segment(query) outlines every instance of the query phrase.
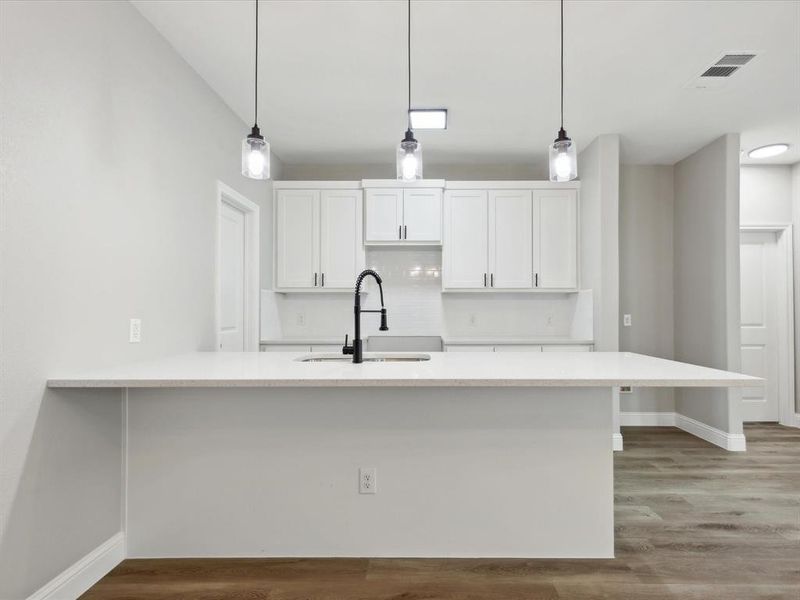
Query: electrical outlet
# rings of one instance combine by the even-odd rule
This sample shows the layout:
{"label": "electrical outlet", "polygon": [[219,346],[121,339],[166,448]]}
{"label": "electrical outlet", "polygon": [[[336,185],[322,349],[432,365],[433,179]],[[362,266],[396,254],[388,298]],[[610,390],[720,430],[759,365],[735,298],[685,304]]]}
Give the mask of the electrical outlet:
{"label": "electrical outlet", "polygon": [[624,314],[623,317],[623,326],[628,327],[632,326],[632,319],[631,314]]}
{"label": "electrical outlet", "polygon": [[621,386],[620,389],[620,393],[623,394],[628,394],[632,393],[632,387],[630,386]]}
{"label": "electrical outlet", "polygon": [[477,319],[476,314],[472,313],[469,316],[469,325],[474,327],[475,325],[476,327]]}
{"label": "electrical outlet", "polygon": [[296,316],[296,324],[299,326],[304,326],[305,324],[305,317],[304,313],[297,313]]}
{"label": "electrical outlet", "polygon": [[359,468],[359,494],[374,494],[377,492],[376,469],[374,468]]}
{"label": "electrical outlet", "polygon": [[129,324],[129,343],[137,343],[141,342],[141,319],[135,318],[131,318]]}
{"label": "electrical outlet", "polygon": [[547,326],[552,326],[553,324],[553,317],[550,315],[548,315],[546,321]]}

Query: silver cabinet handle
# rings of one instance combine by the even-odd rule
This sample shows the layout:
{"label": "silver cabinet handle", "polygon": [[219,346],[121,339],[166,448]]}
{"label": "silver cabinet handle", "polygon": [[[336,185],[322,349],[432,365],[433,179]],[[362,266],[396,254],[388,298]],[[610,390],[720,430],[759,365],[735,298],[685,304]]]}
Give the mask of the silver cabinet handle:
{"label": "silver cabinet handle", "polygon": [[538,279],[538,273],[536,273],[535,276],[535,287],[537,287],[539,286]]}
{"label": "silver cabinet handle", "polygon": [[490,286],[493,287],[494,287],[494,276],[493,272],[490,276]]}
{"label": "silver cabinet handle", "polygon": [[318,274],[315,271],[314,276],[314,287],[317,287]]}
{"label": "silver cabinet handle", "polygon": [[398,239],[402,240],[402,225],[399,225],[398,228]]}
{"label": "silver cabinet handle", "polygon": [[407,239],[407,226],[404,225],[404,239],[408,240]]}
{"label": "silver cabinet handle", "polygon": [[484,287],[487,287],[487,273],[484,273],[483,276],[483,283]]}
{"label": "silver cabinet handle", "polygon": [[321,287],[324,287],[325,283],[325,273],[322,273],[321,276]]}

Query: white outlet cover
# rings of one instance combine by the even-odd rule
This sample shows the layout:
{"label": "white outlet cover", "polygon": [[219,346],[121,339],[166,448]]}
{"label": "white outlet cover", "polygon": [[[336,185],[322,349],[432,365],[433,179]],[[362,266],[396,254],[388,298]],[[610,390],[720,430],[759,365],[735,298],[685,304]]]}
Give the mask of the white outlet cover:
{"label": "white outlet cover", "polygon": [[628,327],[632,326],[632,319],[631,314],[624,314],[623,317],[623,326]]}
{"label": "white outlet cover", "polygon": [[137,343],[141,342],[141,319],[135,318],[131,318],[129,324],[129,343]]}
{"label": "white outlet cover", "polygon": [[359,494],[376,494],[377,490],[376,469],[374,468],[359,468]]}

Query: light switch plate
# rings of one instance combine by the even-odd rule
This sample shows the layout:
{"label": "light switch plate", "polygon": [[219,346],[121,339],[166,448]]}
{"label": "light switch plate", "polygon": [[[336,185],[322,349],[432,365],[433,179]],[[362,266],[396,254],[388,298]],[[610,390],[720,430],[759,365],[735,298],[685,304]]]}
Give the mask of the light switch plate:
{"label": "light switch plate", "polygon": [[632,319],[631,314],[624,314],[623,317],[623,326],[628,327],[632,326]]}
{"label": "light switch plate", "polygon": [[376,494],[377,490],[376,472],[376,468],[359,468],[359,494]]}
{"label": "light switch plate", "polygon": [[129,324],[129,343],[141,343],[141,319],[137,318],[131,318]]}

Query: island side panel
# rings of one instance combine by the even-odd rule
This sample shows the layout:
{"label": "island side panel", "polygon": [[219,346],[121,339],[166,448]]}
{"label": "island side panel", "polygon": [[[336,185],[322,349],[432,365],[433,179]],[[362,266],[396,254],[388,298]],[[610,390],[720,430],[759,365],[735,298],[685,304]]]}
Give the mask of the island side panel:
{"label": "island side panel", "polygon": [[[612,397],[610,388],[536,388],[150,389],[130,390],[128,410],[128,548],[130,557],[275,556],[464,557],[613,557]],[[358,489],[358,467],[377,468],[377,494],[361,495]]]}

